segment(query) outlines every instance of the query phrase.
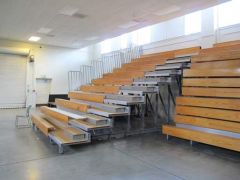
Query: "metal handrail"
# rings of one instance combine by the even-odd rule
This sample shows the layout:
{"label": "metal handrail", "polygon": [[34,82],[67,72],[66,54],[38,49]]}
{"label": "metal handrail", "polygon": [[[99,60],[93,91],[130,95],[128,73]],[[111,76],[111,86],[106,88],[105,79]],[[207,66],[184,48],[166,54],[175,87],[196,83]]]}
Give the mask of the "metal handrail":
{"label": "metal handrail", "polygon": [[93,60],[91,61],[90,65],[81,65],[80,67],[80,71],[69,71],[68,74],[68,81],[69,91],[75,90],[79,90],[80,86],[86,84],[90,84],[93,79],[100,78],[102,77],[104,73],[110,73],[116,68],[121,68],[122,64],[129,63],[134,60],[138,58],[142,55],[143,51],[141,46],[135,46],[137,47],[132,47],[103,54],[101,56],[99,59]]}

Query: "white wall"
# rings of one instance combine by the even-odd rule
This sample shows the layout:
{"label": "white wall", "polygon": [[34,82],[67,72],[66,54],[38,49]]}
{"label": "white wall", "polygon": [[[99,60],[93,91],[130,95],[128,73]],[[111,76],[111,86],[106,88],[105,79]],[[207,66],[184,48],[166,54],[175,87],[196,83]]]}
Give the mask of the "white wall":
{"label": "white wall", "polygon": [[90,48],[78,49],[60,48],[62,47],[47,46],[43,45],[40,49],[40,45],[19,42],[15,41],[7,40],[0,39],[0,47],[15,48],[26,48],[30,49],[30,53],[35,57],[35,63],[28,63],[27,68],[27,86],[26,84],[27,90],[27,104],[35,105],[35,97],[33,97],[37,94],[33,91],[36,90],[36,77],[43,77],[52,78],[50,90],[51,94],[68,94],[68,71],[74,70],[79,71],[80,65],[83,64],[88,64],[89,60]]}
{"label": "white wall", "polygon": [[[151,31],[151,43],[143,45],[144,53],[145,54],[164,51],[183,48],[195,46],[201,46],[202,48],[206,48],[210,47],[215,43],[234,40],[240,40],[240,24],[238,24],[221,28],[214,29],[214,7],[202,10],[202,22],[201,26],[202,28],[201,32],[185,36],[185,31],[184,16],[180,17],[164,22],[151,26],[150,25]],[[121,39],[118,37],[113,40],[112,46],[112,50],[116,50],[120,49]],[[101,47],[99,42],[98,44],[94,45],[95,49],[94,53],[94,57],[98,57],[102,54],[100,52]],[[129,44],[131,44],[131,37],[128,38]]]}

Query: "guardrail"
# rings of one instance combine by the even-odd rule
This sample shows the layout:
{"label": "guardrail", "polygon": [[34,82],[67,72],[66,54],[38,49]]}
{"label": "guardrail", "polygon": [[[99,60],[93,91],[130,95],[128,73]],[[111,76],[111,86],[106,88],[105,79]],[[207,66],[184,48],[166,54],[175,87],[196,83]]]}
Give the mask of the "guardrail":
{"label": "guardrail", "polygon": [[69,71],[68,74],[68,85],[69,91],[78,90],[80,90],[80,86],[83,84],[83,77],[82,79],[83,75],[81,74],[84,74],[80,71]]}
{"label": "guardrail", "polygon": [[86,84],[90,84],[92,79],[100,78],[102,77],[104,73],[111,73],[115,68],[119,68],[123,65],[121,64],[129,63],[134,60],[138,58],[142,55],[142,47],[140,46],[135,46],[137,47],[132,47],[121,50],[110,52],[111,53],[102,54],[100,58],[96,60],[92,60],[90,65],[81,65],[80,67],[80,71],[69,71],[68,74],[68,79],[69,91],[78,90],[79,90],[80,86]]}

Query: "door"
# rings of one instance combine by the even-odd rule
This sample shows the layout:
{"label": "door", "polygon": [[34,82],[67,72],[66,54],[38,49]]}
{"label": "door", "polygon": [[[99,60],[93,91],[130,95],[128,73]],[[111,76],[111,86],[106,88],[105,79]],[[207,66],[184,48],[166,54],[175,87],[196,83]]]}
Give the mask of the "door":
{"label": "door", "polygon": [[0,108],[21,108],[26,106],[26,79],[27,61],[26,57],[17,55],[4,54],[0,54]]}

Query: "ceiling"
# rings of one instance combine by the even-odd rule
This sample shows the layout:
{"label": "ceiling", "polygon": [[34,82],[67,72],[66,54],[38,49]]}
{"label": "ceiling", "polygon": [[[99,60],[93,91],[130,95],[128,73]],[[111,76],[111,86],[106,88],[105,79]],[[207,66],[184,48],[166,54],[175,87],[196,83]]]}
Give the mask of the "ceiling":
{"label": "ceiling", "polygon": [[101,41],[105,39],[114,37],[130,31],[138,29],[142,27],[156,23],[194,11],[212,6],[227,0],[166,0],[84,0],[0,0],[0,38],[27,42],[30,36],[40,36],[41,40],[37,43],[42,44],[73,48],[78,48],[87,46]]}

